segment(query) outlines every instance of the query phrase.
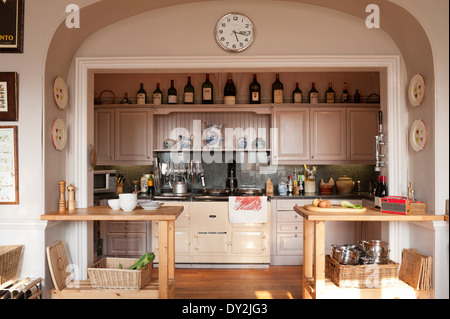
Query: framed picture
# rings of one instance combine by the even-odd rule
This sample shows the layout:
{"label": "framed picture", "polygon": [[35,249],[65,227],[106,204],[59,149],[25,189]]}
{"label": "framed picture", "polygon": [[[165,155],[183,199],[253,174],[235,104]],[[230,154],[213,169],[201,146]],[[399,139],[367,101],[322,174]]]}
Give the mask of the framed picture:
{"label": "framed picture", "polygon": [[0,0],[0,53],[23,53],[24,22],[24,0]]}
{"label": "framed picture", "polygon": [[[0,72],[0,121],[18,121],[18,103],[17,72]],[[1,2],[4,0],[0,0],[0,4]]]}
{"label": "framed picture", "polygon": [[0,126],[0,149],[2,150],[0,153],[0,205],[13,204],[19,204],[18,167],[18,130],[17,126]]}

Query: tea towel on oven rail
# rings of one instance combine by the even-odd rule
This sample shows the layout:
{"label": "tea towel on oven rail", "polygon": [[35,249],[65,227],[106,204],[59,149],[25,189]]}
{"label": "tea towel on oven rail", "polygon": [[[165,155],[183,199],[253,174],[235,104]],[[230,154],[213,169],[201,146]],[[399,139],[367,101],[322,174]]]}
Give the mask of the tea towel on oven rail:
{"label": "tea towel on oven rail", "polygon": [[268,213],[267,196],[229,196],[229,219],[230,223],[268,223]]}

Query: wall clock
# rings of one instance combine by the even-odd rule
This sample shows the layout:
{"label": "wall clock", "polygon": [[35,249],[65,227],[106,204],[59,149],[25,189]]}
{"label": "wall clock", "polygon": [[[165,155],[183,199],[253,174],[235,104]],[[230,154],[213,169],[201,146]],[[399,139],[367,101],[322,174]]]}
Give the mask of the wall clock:
{"label": "wall clock", "polygon": [[229,13],[219,19],[215,29],[215,34],[216,40],[220,47],[231,52],[241,52],[250,46],[254,39],[255,32],[254,25],[248,17],[239,13]]}

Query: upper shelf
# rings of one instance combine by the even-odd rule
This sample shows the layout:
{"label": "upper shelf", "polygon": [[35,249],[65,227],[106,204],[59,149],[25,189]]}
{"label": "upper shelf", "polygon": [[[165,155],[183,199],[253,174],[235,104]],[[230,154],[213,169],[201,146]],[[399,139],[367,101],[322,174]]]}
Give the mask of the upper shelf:
{"label": "upper shelf", "polygon": [[163,105],[145,104],[141,105],[135,104],[105,104],[95,105],[95,108],[108,108],[131,107],[135,108],[144,107],[142,108],[148,107],[153,108],[154,115],[164,115],[177,112],[252,112],[258,114],[272,114],[272,109],[275,107],[352,107],[375,108],[379,108],[381,104],[375,103],[320,103],[316,104],[304,103],[288,103],[276,104],[270,103],[268,104],[237,104],[233,105],[219,104],[161,104]]}

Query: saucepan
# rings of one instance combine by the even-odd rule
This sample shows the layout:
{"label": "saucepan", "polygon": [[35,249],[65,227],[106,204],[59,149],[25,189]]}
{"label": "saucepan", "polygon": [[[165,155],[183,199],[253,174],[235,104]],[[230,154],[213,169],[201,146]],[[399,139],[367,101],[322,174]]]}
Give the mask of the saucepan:
{"label": "saucepan", "polygon": [[388,257],[389,255],[389,244],[380,240],[370,240],[368,241],[364,240],[360,240],[362,241],[358,241],[358,246],[362,248],[362,250],[370,256],[373,257]]}
{"label": "saucepan", "polygon": [[349,244],[345,245],[332,245],[331,256],[332,258],[341,264],[348,265],[356,265],[359,263],[359,259],[362,252],[356,245],[352,245]]}

